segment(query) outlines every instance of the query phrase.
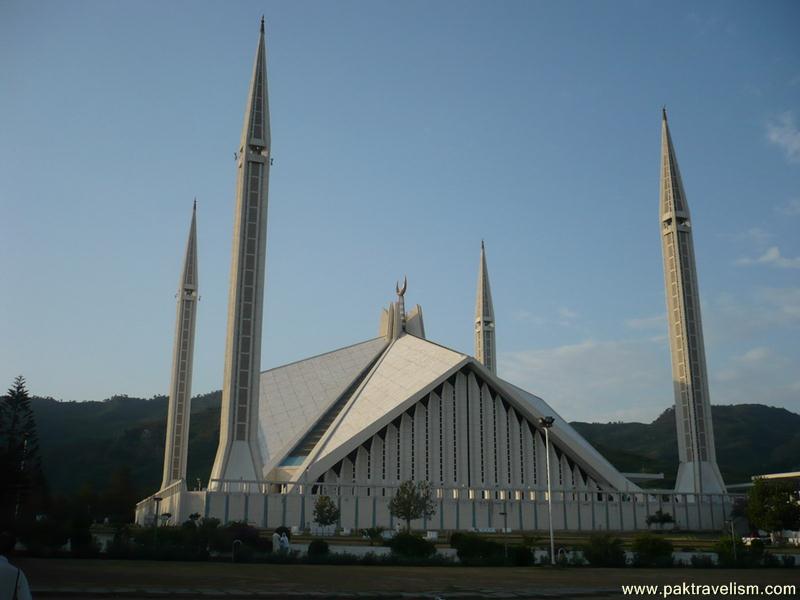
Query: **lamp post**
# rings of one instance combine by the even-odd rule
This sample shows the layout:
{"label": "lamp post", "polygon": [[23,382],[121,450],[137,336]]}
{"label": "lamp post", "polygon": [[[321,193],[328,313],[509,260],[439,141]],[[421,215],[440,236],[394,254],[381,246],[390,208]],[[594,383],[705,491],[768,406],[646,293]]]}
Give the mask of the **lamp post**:
{"label": "lamp post", "polygon": [[730,529],[732,545],[732,551],[735,564],[737,560],[737,555],[736,540],[735,531],[734,529],[735,523],[740,517],[736,516],[732,516],[731,519],[725,521],[730,524]]}
{"label": "lamp post", "polygon": [[546,463],[547,485],[548,510],[549,518],[550,552],[551,564],[556,565],[555,555],[554,542],[552,506],[551,477],[550,470],[549,443],[549,430],[552,426],[554,422],[554,417],[548,416],[539,418],[539,425],[544,429],[546,444]]}
{"label": "lamp post", "polygon": [[155,549],[157,542],[157,536],[158,522],[160,514],[160,505],[162,498],[157,496],[152,498],[155,504],[154,527],[154,535],[153,544]]}

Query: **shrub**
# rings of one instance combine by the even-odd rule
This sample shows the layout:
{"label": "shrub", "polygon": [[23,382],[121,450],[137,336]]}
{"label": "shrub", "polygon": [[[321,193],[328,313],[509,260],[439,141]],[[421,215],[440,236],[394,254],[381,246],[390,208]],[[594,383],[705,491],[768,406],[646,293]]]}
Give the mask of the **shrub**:
{"label": "shrub", "polygon": [[328,543],[324,540],[320,539],[313,539],[309,544],[307,552],[309,557],[316,557],[327,556],[329,553],[329,547]]}
{"label": "shrub", "polygon": [[392,554],[408,558],[426,558],[432,556],[436,551],[435,545],[431,542],[424,539],[420,536],[407,533],[400,533],[390,540],[387,545],[391,548]]}
{"label": "shrub", "polygon": [[674,523],[674,519],[671,514],[665,513],[661,510],[657,510],[654,514],[648,515],[646,519],[646,523],[648,527],[654,524],[658,524],[662,529],[664,524],[670,524]]}
{"label": "shrub", "polygon": [[534,564],[534,555],[533,550],[531,547],[523,545],[512,545],[507,547],[507,562],[512,565],[517,566],[530,566]]}
{"label": "shrub", "polygon": [[718,541],[714,546],[714,551],[718,554],[720,566],[730,568],[745,568],[757,566],[760,564],[764,555],[764,544],[759,540],[753,540],[749,546],[745,546],[739,538],[732,542],[731,537],[725,536]]}
{"label": "shrub", "polygon": [[625,552],[623,546],[623,541],[619,538],[607,533],[596,533],[589,536],[587,543],[583,547],[583,553],[584,557],[592,566],[599,567],[624,567],[626,563]]}
{"label": "shrub", "polygon": [[715,566],[714,562],[711,556],[707,555],[692,555],[690,560],[692,568],[701,568],[705,569],[712,568]]}
{"label": "shrub", "polygon": [[784,554],[781,559],[781,566],[788,568],[794,568],[796,561],[796,556],[788,554]]}
{"label": "shrub", "polygon": [[486,539],[475,534],[463,533],[454,533],[450,539],[450,545],[457,550],[457,554],[462,563],[467,564],[493,564],[497,563],[501,564],[504,562],[505,554],[503,545],[491,540]]}
{"label": "shrub", "polygon": [[667,567],[672,565],[672,558],[673,546],[672,542],[659,536],[647,533],[636,535],[633,542],[632,547],[634,554],[634,565],[642,567]]}
{"label": "shrub", "polygon": [[253,561],[255,553],[253,547],[242,543],[243,544],[236,544],[232,549],[232,558],[235,563],[247,563]]}
{"label": "shrub", "polygon": [[772,568],[780,566],[780,560],[773,554],[769,552],[765,552],[763,556],[762,563],[764,567]]}
{"label": "shrub", "polygon": [[374,527],[362,530],[362,534],[369,539],[370,547],[376,543],[382,543],[383,539],[382,534],[385,529],[382,527]]}
{"label": "shrub", "polygon": [[20,541],[25,545],[32,556],[50,556],[58,552],[67,541],[74,529],[64,523],[49,517],[41,520],[32,520],[25,524],[19,534]]}

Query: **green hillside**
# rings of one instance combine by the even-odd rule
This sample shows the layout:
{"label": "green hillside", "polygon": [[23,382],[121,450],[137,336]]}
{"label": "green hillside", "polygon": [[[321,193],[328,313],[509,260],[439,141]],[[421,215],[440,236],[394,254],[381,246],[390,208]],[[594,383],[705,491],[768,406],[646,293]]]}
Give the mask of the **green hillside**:
{"label": "green hillside", "polygon": [[[52,491],[56,494],[73,494],[87,485],[99,490],[105,486],[113,472],[126,464],[130,469],[132,478],[142,497],[156,490],[159,485],[162,467],[167,403],[165,396],[148,399],[117,396],[102,402],[61,402],[47,398],[34,398],[32,403],[36,416],[40,439],[43,466]],[[713,407],[718,462],[726,483],[746,482],[752,474],[782,471],[800,470],[800,415],[784,409],[755,404]],[[677,469],[677,455],[674,413],[671,408],[651,423],[573,423],[574,427],[618,468],[626,472],[663,472],[667,480],[657,483],[658,487],[671,486]],[[193,398],[189,442],[188,480],[191,487],[198,478],[206,484],[218,442],[220,391]]]}
{"label": "green hillside", "polygon": [[[745,482],[754,474],[800,470],[800,416],[785,409],[756,404],[712,406],[718,465],[727,484]],[[664,472],[666,480],[658,485],[673,485],[678,463],[674,409],[669,409],[650,424],[634,423],[573,423],[574,427],[617,467],[624,472]]]}

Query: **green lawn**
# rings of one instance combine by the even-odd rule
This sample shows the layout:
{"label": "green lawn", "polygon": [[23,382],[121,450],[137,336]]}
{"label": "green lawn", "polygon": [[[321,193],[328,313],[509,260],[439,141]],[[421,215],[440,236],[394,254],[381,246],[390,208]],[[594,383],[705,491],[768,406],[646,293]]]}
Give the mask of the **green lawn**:
{"label": "green lawn", "polygon": [[286,565],[100,560],[20,558],[17,562],[26,573],[33,589],[50,588],[78,590],[90,588],[132,588],[240,590],[275,592],[451,592],[528,591],[564,588],[590,588],[619,589],[620,584],[643,583],[679,583],[686,581],[711,584],[733,581],[740,583],[800,583],[800,569],[719,570],[673,569],[612,569],[535,567],[519,568],[419,567]]}

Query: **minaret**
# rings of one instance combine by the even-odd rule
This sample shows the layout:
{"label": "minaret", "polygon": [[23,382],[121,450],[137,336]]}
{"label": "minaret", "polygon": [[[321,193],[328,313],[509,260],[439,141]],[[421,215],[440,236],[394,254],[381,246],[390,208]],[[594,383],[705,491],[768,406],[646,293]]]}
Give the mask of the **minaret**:
{"label": "minaret", "polygon": [[194,205],[186,250],[177,297],[177,304],[172,369],[169,397],[163,476],[161,489],[186,478],[186,472],[191,394],[193,355],[198,294],[198,278],[196,232],[196,200]]}
{"label": "minaret", "polygon": [[676,482],[676,491],[682,493],[724,493],[726,489],[716,462],[711,409],[710,405],[697,279],[690,214],[670,134],[665,109],[662,113],[662,145],[660,191],[660,220],[664,266],[667,312],[674,387],[679,456],[680,462]]}
{"label": "minaret", "polygon": [[475,358],[484,365],[487,369],[496,374],[495,322],[484,244],[482,240],[477,289],[475,315]]}
{"label": "minaret", "polygon": [[268,192],[270,161],[270,129],[268,103],[264,22],[263,17],[249,90],[240,145],[237,156],[238,163],[232,256],[219,446],[212,470],[210,486],[214,488],[217,480],[253,481],[263,479],[263,465],[257,440],[258,424],[260,362],[266,251]]}

